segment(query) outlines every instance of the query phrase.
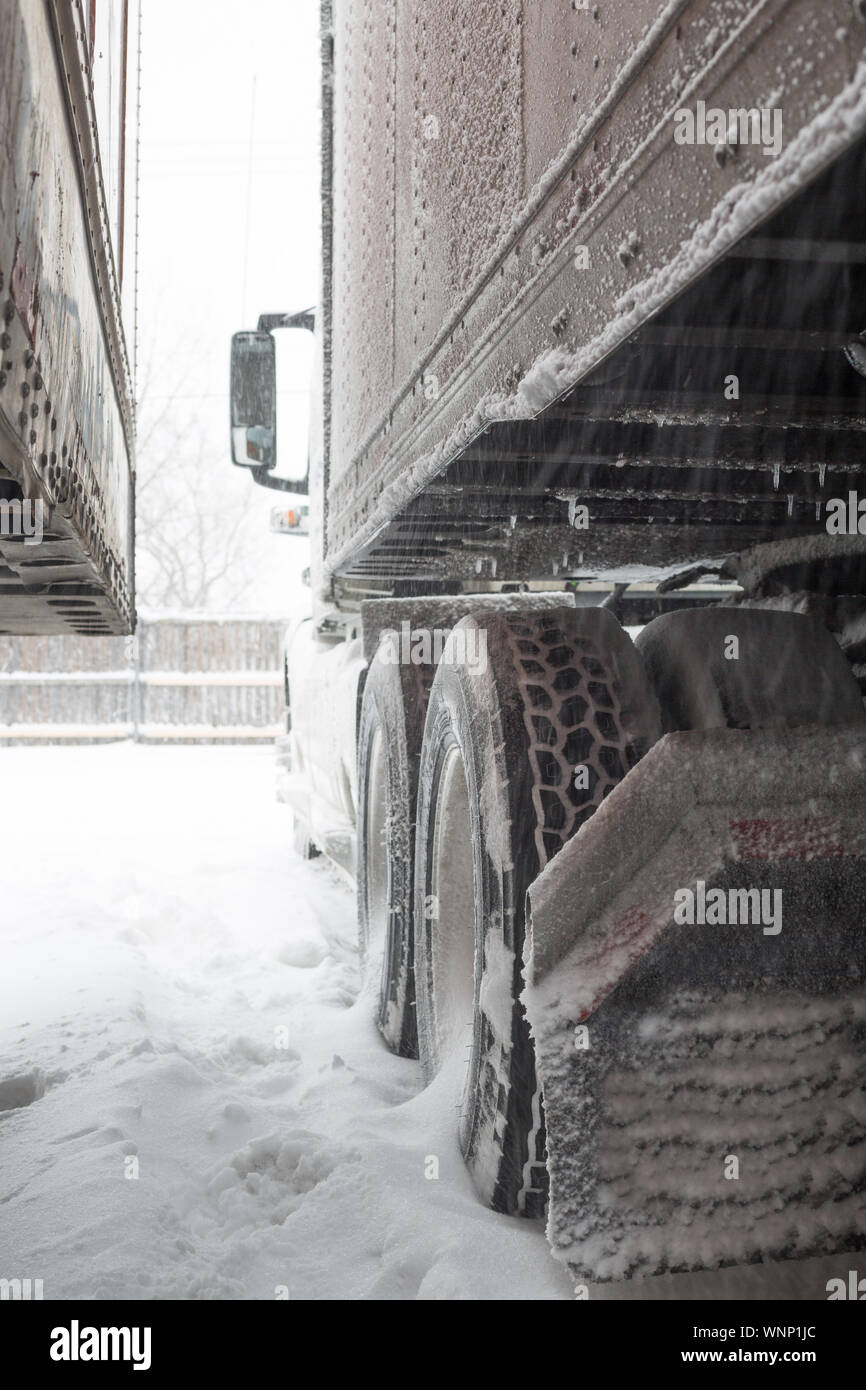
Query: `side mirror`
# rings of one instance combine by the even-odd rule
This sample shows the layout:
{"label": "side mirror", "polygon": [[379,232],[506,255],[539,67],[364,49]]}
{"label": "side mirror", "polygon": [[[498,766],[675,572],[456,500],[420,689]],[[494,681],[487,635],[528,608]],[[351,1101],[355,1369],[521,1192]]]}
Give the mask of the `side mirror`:
{"label": "side mirror", "polygon": [[261,314],[255,332],[240,332],[233,335],[231,345],[230,401],[232,461],[235,465],[250,468],[255,483],[273,490],[303,495],[309,494],[309,478],[290,479],[271,475],[277,463],[277,369],[274,330],[288,328],[315,331],[315,314],[312,309],[293,314]]}
{"label": "side mirror", "polygon": [[230,399],[231,405],[231,447],[233,464],[239,466],[270,471],[276,467],[276,360],[274,339],[269,332],[240,332],[233,335],[231,345]]}

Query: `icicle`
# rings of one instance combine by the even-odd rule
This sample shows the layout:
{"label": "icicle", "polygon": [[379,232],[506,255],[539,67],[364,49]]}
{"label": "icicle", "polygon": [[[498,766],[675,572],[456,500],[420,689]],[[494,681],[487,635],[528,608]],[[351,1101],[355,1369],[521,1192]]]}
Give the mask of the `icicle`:
{"label": "icicle", "polygon": [[793,514],[794,500],[793,494],[787,494],[787,507],[788,515],[790,518]]}
{"label": "icicle", "polygon": [[780,464],[776,463],[773,467],[773,480],[774,490],[778,490],[780,483]]}
{"label": "icicle", "polygon": [[818,469],[818,474],[819,484],[822,488],[825,484],[826,470],[826,464],[819,464]]}

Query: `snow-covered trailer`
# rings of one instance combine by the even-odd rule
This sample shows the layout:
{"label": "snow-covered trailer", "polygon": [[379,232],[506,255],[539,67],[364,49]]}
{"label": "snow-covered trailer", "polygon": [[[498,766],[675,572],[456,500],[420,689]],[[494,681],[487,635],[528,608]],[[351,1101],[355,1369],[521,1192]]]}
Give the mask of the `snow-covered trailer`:
{"label": "snow-covered trailer", "polygon": [[133,625],[133,385],[123,325],[131,328],[134,292],[137,0],[2,0],[0,7],[0,509],[0,633],[127,633]]}
{"label": "snow-covered trailer", "polygon": [[460,1147],[482,1197],[500,1211],[548,1214],[551,1243],[592,1296],[819,1297],[866,1240],[866,1099],[863,1088],[866,753],[866,496],[860,501],[866,415],[866,11],[861,0],[374,0],[327,0],[323,7],[323,287],[316,325],[320,372],[307,478],[275,475],[271,331],[311,321],[268,314],[233,344],[233,457],[264,484],[310,493],[314,615],[288,641],[284,793],[294,806],[301,852],[325,851],[356,879],[371,1002],[387,1045],[451,1079]]}

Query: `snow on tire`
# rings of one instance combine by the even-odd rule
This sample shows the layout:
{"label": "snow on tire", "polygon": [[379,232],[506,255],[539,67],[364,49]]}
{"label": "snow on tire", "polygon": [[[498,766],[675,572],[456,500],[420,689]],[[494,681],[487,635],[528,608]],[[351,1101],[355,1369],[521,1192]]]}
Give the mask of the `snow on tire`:
{"label": "snow on tire", "polygon": [[[419,770],[415,890],[415,971],[419,1048],[428,1078],[444,1072],[459,1104],[459,1145],[481,1196],[496,1210],[540,1215],[546,1196],[543,1114],[528,1026],[521,1003],[525,893],[531,881],[660,735],[658,709],[634,646],[611,613],[601,609],[562,608],[548,611],[470,616],[457,625],[440,662],[431,691]],[[460,660],[460,649],[487,653],[484,662]]]}
{"label": "snow on tire", "polygon": [[401,1056],[418,1057],[413,971],[413,894],[416,790],[418,766],[427,702],[434,672],[432,666],[384,661],[381,648],[369,668],[365,683],[358,730],[358,910],[360,937],[367,981],[376,993],[377,1024],[388,1046]]}

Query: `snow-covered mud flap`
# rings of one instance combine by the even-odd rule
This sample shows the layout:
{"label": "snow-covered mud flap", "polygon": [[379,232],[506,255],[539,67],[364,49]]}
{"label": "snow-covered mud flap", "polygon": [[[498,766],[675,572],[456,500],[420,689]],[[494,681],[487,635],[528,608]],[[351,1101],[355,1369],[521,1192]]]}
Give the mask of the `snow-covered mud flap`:
{"label": "snow-covered mud flap", "polygon": [[543,1088],[550,1183],[549,1236],[556,1255],[569,1265],[581,1297],[828,1298],[831,1278],[847,1278],[866,1242],[866,726],[862,722],[833,728],[709,729],[669,733],[652,748],[529,888],[524,999]]}

